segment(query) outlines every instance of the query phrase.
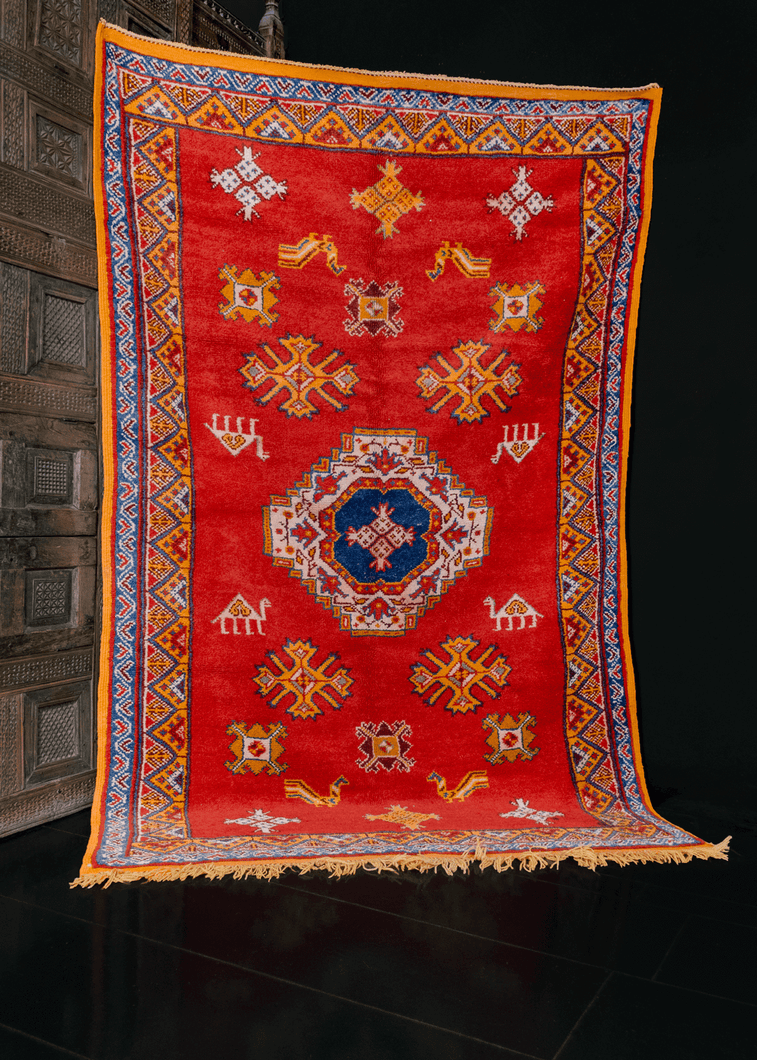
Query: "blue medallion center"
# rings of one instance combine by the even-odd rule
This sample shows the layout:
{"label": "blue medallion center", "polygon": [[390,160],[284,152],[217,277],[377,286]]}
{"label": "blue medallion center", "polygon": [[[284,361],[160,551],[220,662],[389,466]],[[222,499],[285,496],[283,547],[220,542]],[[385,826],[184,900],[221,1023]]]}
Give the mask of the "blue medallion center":
{"label": "blue medallion center", "polygon": [[415,498],[410,491],[402,488],[388,489],[365,488],[357,490],[334,514],[334,528],[340,535],[333,548],[334,558],[360,583],[399,582],[426,559],[428,551],[427,541],[424,537],[430,527],[430,514]]}

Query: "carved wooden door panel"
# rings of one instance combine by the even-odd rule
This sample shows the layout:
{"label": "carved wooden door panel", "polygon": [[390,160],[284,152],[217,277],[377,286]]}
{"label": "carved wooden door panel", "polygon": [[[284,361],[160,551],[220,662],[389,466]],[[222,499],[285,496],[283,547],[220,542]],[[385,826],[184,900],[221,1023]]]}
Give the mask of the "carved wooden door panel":
{"label": "carved wooden door panel", "polygon": [[94,786],[93,691],[97,566],[97,516],[98,500],[96,266],[91,164],[92,50],[95,12],[85,0],[3,0],[0,46],[2,137],[0,152],[0,835],[57,817],[90,803]]}
{"label": "carved wooden door panel", "polygon": [[[94,36],[98,12],[96,0],[0,0],[0,513],[0,835],[65,815],[90,804],[94,787],[94,727],[97,609],[98,409],[95,223],[92,196],[92,111]],[[104,0],[102,15],[142,33],[174,36],[177,0]]]}
{"label": "carved wooden door panel", "polygon": [[97,458],[95,372],[96,350],[93,289],[2,262],[2,318],[0,324],[0,423],[0,800],[0,833],[62,815],[88,803],[93,789],[92,686],[96,588]]}

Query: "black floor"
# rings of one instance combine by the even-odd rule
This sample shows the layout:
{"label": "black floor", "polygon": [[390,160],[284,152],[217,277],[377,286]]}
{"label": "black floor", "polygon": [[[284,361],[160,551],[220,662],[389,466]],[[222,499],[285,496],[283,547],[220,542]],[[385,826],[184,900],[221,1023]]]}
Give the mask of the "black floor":
{"label": "black floor", "polygon": [[755,1057],[757,1002],[757,830],[720,819],[717,811],[680,803],[661,808],[678,823],[714,842],[733,832],[731,861],[610,868],[593,873],[569,863],[557,870],[529,873],[359,875],[341,880],[290,875],[275,882],[196,881],[68,890],[84,852],[89,816],[84,812],[0,842],[0,1056],[5,1060],[58,1060],[66,1055],[98,1060],[349,1060],[538,1058],[542,1060],[728,1060]]}

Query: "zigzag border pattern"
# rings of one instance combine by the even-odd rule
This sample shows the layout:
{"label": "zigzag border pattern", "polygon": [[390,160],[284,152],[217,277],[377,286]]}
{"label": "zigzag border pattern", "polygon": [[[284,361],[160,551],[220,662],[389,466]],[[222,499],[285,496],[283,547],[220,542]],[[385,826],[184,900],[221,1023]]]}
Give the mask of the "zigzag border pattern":
{"label": "zigzag border pattern", "polygon": [[180,204],[178,186],[177,130],[153,122],[132,121],[129,126],[132,202],[140,254],[139,271],[147,395],[144,467],[146,485],[144,560],[147,601],[142,628],[142,655],[145,674],[137,814],[139,836],[162,840],[187,836],[186,807],[188,732],[190,609],[190,573],[192,550],[192,498],[191,449],[186,410],[184,351],[179,262]]}
{"label": "zigzag border pattern", "polygon": [[103,154],[111,162],[104,167],[104,180],[108,205],[108,233],[111,249],[111,280],[110,295],[115,325],[114,386],[117,415],[115,443],[116,458],[114,523],[116,530],[113,564],[115,606],[111,685],[111,711],[109,735],[109,772],[105,798],[101,842],[93,857],[101,864],[110,864],[123,858],[131,829],[131,803],[130,770],[134,755],[135,681],[137,542],[139,491],[136,334],[133,295],[135,289],[127,220],[125,186],[121,178],[122,146],[117,72],[109,67],[105,70]]}
{"label": "zigzag border pattern", "polygon": [[[577,788],[585,809],[605,822],[628,828],[634,815],[637,820],[634,829],[658,840],[660,822],[644,805],[636,777],[622,668],[618,578],[622,364],[634,246],[641,213],[640,186],[640,159],[644,137],[644,125],[636,121],[632,133],[632,145],[623,179],[593,201],[593,209],[584,209],[582,286],[565,361],[564,412],[569,411],[569,401],[579,401],[588,415],[572,429],[563,415],[560,541],[569,532],[581,532],[591,504],[602,504],[601,521],[592,510],[593,539],[567,562],[558,555],[564,636],[569,679],[565,716],[566,731]],[[566,598],[564,575],[576,585],[589,573],[581,564],[592,548],[602,549],[602,585],[593,579],[573,601]],[[601,609],[602,652],[589,645],[589,634],[583,634],[571,645],[570,623],[580,626],[582,608],[594,592],[599,596],[588,604],[594,628]],[[594,369],[572,389],[569,378],[569,356],[579,353],[592,363],[592,353],[604,380],[592,381]],[[617,245],[605,267],[589,249],[589,218],[594,226],[610,225],[613,230],[596,249],[600,252],[614,240]],[[565,489],[587,487],[587,474],[591,481],[590,496],[566,517],[562,504]],[[595,159],[585,164],[584,191],[592,166],[596,175],[620,165],[620,159]],[[589,458],[570,474],[564,474],[565,462],[570,462],[570,446],[577,444]],[[612,285],[611,298],[597,302],[597,274]],[[581,435],[595,431],[592,443],[581,446]]]}
{"label": "zigzag border pattern", "polygon": [[627,814],[620,810],[620,795],[607,720],[605,682],[601,667],[602,650],[599,642],[600,582],[599,460],[599,423],[607,364],[605,355],[610,287],[619,246],[619,220],[623,215],[624,160],[617,158],[586,161],[582,178],[582,269],[579,293],[563,365],[563,424],[560,452],[558,563],[558,584],[567,675],[565,714],[566,736],[579,799],[587,811],[608,823],[628,824]]}
{"label": "zigzag border pattern", "polygon": [[[318,852],[313,851],[312,835],[294,833],[264,836],[220,837],[216,839],[166,842],[158,848],[153,844],[134,843],[129,861],[119,862],[119,866],[149,864],[155,860],[156,849],[160,849],[161,863],[174,864],[219,860],[244,862],[259,859],[301,858],[310,860],[330,857],[373,856],[396,854],[464,854],[472,852],[478,845],[494,857],[498,851],[547,851],[586,846],[595,849],[651,845],[646,828],[642,835],[609,827],[575,829],[542,827],[510,830],[445,831],[433,829],[415,832],[372,832],[368,834],[318,834]],[[690,836],[672,826],[663,825],[653,835],[654,845],[677,846],[690,840]]]}
{"label": "zigzag border pattern", "polygon": [[645,806],[639,790],[634,763],[620,648],[622,640],[618,594],[618,566],[619,534],[621,405],[624,342],[626,334],[629,292],[638,228],[641,218],[641,162],[643,155],[645,127],[637,119],[632,127],[625,201],[626,219],[616,266],[610,321],[604,413],[601,437],[601,461],[603,482],[602,499],[603,506],[605,583],[602,597],[606,683],[610,701],[611,723],[618,757],[622,790],[630,808],[636,815],[657,823]]}
{"label": "zigzag border pattern", "polygon": [[129,113],[184,126],[276,143],[302,143],[325,149],[375,151],[383,153],[463,154],[546,157],[626,152],[636,117],[646,117],[649,105],[647,100],[527,100],[461,96],[453,93],[331,84],[326,82],[260,76],[199,66],[189,67],[136,54],[110,43],[107,51],[119,66],[125,110]]}

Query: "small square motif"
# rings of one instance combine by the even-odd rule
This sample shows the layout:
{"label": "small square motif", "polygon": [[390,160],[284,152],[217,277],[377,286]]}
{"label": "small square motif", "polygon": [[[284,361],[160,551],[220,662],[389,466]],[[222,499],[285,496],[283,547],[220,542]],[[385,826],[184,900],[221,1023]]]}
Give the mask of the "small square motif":
{"label": "small square motif", "polygon": [[266,762],[270,761],[271,755],[270,738],[254,736],[252,737],[244,737],[244,747],[243,756],[244,760]]}
{"label": "small square motif", "polygon": [[373,754],[375,758],[384,757],[397,757],[400,753],[398,741],[396,736],[378,736],[373,738]]}
{"label": "small square motif", "polygon": [[384,321],[388,320],[388,298],[383,297],[360,297],[359,319],[362,321],[367,320],[373,321],[378,320]]}

